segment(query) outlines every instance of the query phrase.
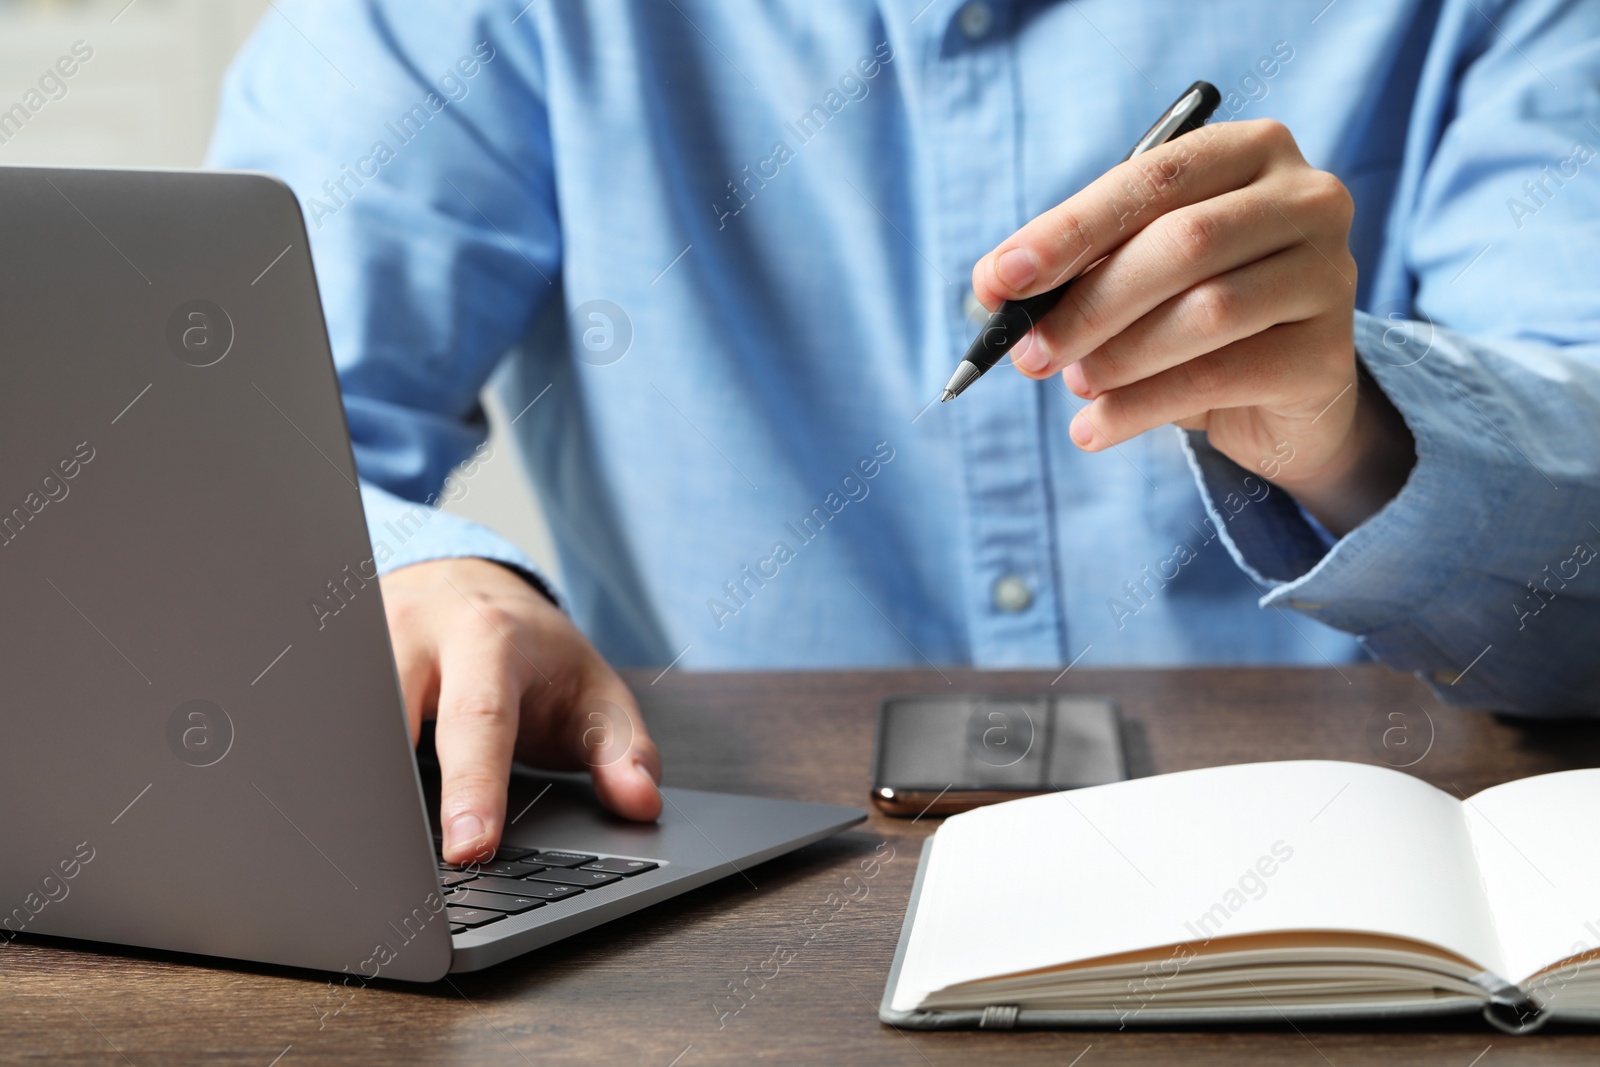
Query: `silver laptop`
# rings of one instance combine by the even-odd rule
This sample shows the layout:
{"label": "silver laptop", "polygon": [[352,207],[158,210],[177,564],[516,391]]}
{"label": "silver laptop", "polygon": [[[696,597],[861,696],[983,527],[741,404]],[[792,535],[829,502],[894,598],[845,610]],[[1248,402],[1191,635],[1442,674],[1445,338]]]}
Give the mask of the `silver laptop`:
{"label": "silver laptop", "polygon": [[[410,746],[377,582],[358,577],[372,555],[299,206],[282,182],[254,174],[0,167],[0,937],[41,934],[422,982],[524,953],[845,829],[865,818],[857,809],[670,789],[658,824],[632,825],[604,814],[582,777],[518,772],[507,811],[516,818],[498,855],[472,871],[442,871],[431,827],[437,802]],[[332,619],[310,607],[335,582],[348,604]]]}

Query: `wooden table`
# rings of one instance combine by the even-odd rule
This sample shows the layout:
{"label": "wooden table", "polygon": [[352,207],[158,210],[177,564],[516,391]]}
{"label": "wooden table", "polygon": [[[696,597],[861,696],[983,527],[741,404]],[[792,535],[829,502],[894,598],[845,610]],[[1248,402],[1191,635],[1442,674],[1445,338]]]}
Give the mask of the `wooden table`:
{"label": "wooden table", "polygon": [[[218,967],[153,952],[94,952],[62,942],[22,940],[0,948],[0,1063],[253,1064],[642,1064],[660,1067],[752,1062],[938,1065],[999,1062],[1067,1065],[1244,1063],[1469,1065],[1594,1063],[1600,1056],[1600,1034],[1555,1026],[1524,1040],[1503,1036],[1475,1019],[1422,1025],[1269,1027],[1240,1030],[902,1033],[878,1024],[876,1014],[922,840],[935,824],[875,816],[862,828],[748,872],[754,884],[735,877],[516,961],[428,988],[377,983],[352,995],[335,994],[322,976],[263,967]],[[1438,786],[1468,792],[1534,773],[1600,764],[1600,724],[1558,724],[1529,728],[1443,708],[1415,681],[1375,668],[1070,672],[1055,689],[1112,694],[1144,734],[1146,770],[1168,771],[1253,760],[1319,757],[1401,765]],[[1049,689],[1052,673],[926,672],[789,674],[631,676],[665,756],[669,784],[866,806],[875,708],[886,694],[957,689],[1023,693]],[[791,938],[865,857],[894,850],[862,897],[813,930],[804,948],[773,978],[756,981],[778,938]]]}

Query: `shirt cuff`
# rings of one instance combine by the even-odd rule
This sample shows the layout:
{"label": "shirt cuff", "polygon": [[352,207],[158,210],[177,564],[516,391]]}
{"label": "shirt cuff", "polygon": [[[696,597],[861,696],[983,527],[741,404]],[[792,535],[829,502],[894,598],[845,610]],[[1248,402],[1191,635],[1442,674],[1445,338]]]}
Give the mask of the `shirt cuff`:
{"label": "shirt cuff", "polygon": [[1492,684],[1492,671],[1467,672],[1483,649],[1475,634],[1439,621],[1469,608],[1451,599],[1460,579],[1487,550],[1485,542],[1528,470],[1510,452],[1509,443],[1484,430],[1482,410],[1495,408],[1499,390],[1466,344],[1427,324],[1416,324],[1427,346],[1415,360],[1416,343],[1403,359],[1385,337],[1392,326],[1357,312],[1354,332],[1358,357],[1406,423],[1415,441],[1416,463],[1401,491],[1374,515],[1331,545],[1289,494],[1270,486],[1210,446],[1203,432],[1185,435],[1190,462],[1225,546],[1241,568],[1266,590],[1261,607],[1289,607],[1336,629],[1355,634],[1368,652],[1392,668],[1417,673],[1445,703],[1505,711],[1518,703]]}
{"label": "shirt cuff", "polygon": [[377,573],[381,576],[405,566],[439,559],[478,558],[494,561],[516,572],[559,607],[563,606],[554,583],[531,559],[506,539],[479,524],[436,507],[409,501],[364,481],[360,487]]}

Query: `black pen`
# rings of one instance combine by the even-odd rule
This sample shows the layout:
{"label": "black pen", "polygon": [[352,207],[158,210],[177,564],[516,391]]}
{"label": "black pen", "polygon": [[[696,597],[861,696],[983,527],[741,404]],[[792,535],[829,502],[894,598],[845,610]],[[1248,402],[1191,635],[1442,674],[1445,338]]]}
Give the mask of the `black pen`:
{"label": "black pen", "polygon": [[[1071,279],[1054,288],[1018,301],[1006,301],[991,315],[943,390],[942,403],[952,400],[997,363],[1032,329],[1035,322],[1057,304],[1071,283]],[[1133,158],[1204,125],[1222,101],[1217,88],[1204,80],[1192,84],[1139,140],[1122,162]]]}

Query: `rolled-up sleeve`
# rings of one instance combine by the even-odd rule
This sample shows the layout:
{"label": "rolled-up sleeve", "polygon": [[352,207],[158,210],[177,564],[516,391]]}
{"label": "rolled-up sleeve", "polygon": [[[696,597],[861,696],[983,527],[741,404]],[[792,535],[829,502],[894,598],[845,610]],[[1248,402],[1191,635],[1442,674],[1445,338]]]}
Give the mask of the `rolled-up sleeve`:
{"label": "rolled-up sleeve", "polygon": [[1204,492],[1236,561],[1266,590],[1261,605],[1293,609],[1358,636],[1369,652],[1392,667],[1418,673],[1450,704],[1535,715],[1593,712],[1600,699],[1600,491],[1600,352],[1555,351],[1530,344],[1488,346],[1435,328],[1425,359],[1402,367],[1387,361],[1386,335],[1395,325],[1361,315],[1356,340],[1365,365],[1404,417],[1416,441],[1417,463],[1398,497],[1328,549],[1288,496],[1275,489],[1258,505],[1248,504],[1252,477],[1193,434],[1190,451]]}

